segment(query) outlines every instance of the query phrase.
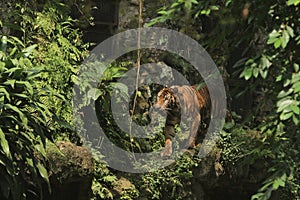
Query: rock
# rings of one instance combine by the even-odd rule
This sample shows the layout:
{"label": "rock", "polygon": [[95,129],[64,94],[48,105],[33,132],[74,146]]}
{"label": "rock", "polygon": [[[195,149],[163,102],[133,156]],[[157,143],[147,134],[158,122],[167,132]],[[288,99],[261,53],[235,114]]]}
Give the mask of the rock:
{"label": "rock", "polygon": [[47,142],[46,152],[49,164],[48,168],[49,174],[49,178],[51,186],[52,192],[45,197],[46,200],[65,200],[69,199],[76,200],[88,200],[91,190],[91,186],[93,177],[94,165],[92,155],[89,150],[84,147],[75,145],[69,142],[60,141],[55,144]]}
{"label": "rock", "polygon": [[114,195],[114,197],[119,199],[126,190],[134,190],[136,189],[134,184],[130,182],[127,178],[123,177],[120,177],[120,179],[118,179],[114,185],[113,191]]}
{"label": "rock", "polygon": [[130,0],[130,3],[135,6],[138,6],[139,5],[139,1],[137,0]]}

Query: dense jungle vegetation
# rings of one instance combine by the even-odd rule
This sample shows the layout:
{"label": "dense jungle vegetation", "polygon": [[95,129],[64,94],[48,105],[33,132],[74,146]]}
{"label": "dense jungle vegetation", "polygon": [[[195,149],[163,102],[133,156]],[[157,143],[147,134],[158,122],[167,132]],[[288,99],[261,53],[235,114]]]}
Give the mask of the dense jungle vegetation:
{"label": "dense jungle vegetation", "polygon": [[[171,167],[143,174],[126,174],[110,168],[101,161],[101,156],[95,156],[93,182],[89,199],[197,199],[193,193],[207,190],[211,199],[226,199],[226,190],[222,190],[223,183],[229,191],[231,184],[239,190],[238,186],[243,184],[239,178],[246,174],[251,174],[243,178],[253,177],[255,184],[245,196],[252,200],[283,199],[287,200],[300,199],[300,66],[300,0],[249,0],[245,1],[229,0],[158,0],[154,7],[146,7],[146,0],[143,12],[145,20],[143,26],[157,26],[176,30],[193,38],[207,50],[223,75],[227,90],[229,117],[226,121],[217,145],[218,162],[222,169],[219,175],[221,180],[215,192],[219,197],[214,196],[214,185],[207,189],[203,184],[200,190],[191,189],[197,179],[195,169],[203,166],[203,161],[196,156],[183,156]],[[80,146],[82,142],[75,129],[72,106],[73,85],[76,83],[81,64],[95,45],[83,40],[83,30],[88,26],[93,26],[92,8],[89,0],[28,0],[1,0],[0,28],[0,199],[44,199],[46,194],[51,193],[50,172],[47,153],[48,143],[54,143],[58,141],[69,141]],[[116,61],[109,67],[101,78],[101,85],[90,90],[88,97],[101,103],[99,123],[114,124],[109,108],[112,89],[118,79],[127,71],[133,67],[137,59],[135,54]],[[129,151],[142,152],[154,150],[163,146],[163,135],[158,135],[155,141],[131,140],[129,135],[112,125],[105,128],[111,139],[121,147]],[[189,76],[189,67],[183,67],[178,59],[164,61],[185,75]],[[121,188],[117,197],[114,189],[121,179],[131,187]],[[151,61],[151,56],[161,52],[149,53],[145,52],[141,54],[143,62]],[[86,83],[82,83],[83,87],[89,87]],[[228,199],[238,199],[231,195]],[[120,90],[126,90],[123,85]]]}

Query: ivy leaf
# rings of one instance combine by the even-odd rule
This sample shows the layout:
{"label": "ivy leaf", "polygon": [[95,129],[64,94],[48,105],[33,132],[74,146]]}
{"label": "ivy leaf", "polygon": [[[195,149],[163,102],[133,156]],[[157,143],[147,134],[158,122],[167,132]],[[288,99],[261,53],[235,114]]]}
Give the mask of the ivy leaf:
{"label": "ivy leaf", "polygon": [[300,81],[300,73],[293,73],[292,75],[292,79],[291,83],[296,83]]}
{"label": "ivy leaf", "polygon": [[290,36],[286,30],[283,30],[281,38],[281,44],[282,48],[285,48],[287,45],[290,39]]}
{"label": "ivy leaf", "polygon": [[294,93],[299,93],[300,91],[300,82],[297,82],[293,84],[292,88],[294,89]]}
{"label": "ivy leaf", "polygon": [[293,112],[287,112],[289,113],[282,112],[280,116],[280,120],[284,121],[292,117],[293,116]]}
{"label": "ivy leaf", "polygon": [[268,72],[267,70],[262,70],[261,69],[260,74],[263,79],[266,79]]}
{"label": "ivy leaf", "polygon": [[298,72],[299,70],[299,65],[296,63],[294,63],[294,66],[293,64],[295,72]]}
{"label": "ivy leaf", "polygon": [[277,82],[281,81],[283,77],[282,74],[278,75],[276,78],[276,82]]}
{"label": "ivy leaf", "polygon": [[253,68],[253,75],[256,79],[258,76],[259,72],[258,68]]}
{"label": "ivy leaf", "polygon": [[278,42],[278,37],[281,35],[277,32],[279,31],[273,30],[269,35],[269,40],[268,38],[267,44],[272,44],[276,42],[277,40]]}
{"label": "ivy leaf", "polygon": [[260,67],[263,69],[268,68],[272,65],[272,61],[271,63],[270,60],[264,55],[263,55],[260,60]]}
{"label": "ivy leaf", "polygon": [[274,46],[276,49],[279,48],[282,42],[282,40],[278,38],[278,39],[275,41]]}
{"label": "ivy leaf", "polygon": [[292,118],[295,125],[298,125],[299,121],[298,116],[297,118],[294,114],[293,117],[294,118]]}
{"label": "ivy leaf", "polygon": [[294,101],[290,99],[283,99],[285,100],[279,101],[277,106],[278,108],[277,112],[281,112],[285,109],[291,106],[292,105],[294,105]]}
{"label": "ivy leaf", "polygon": [[289,27],[291,26],[286,26],[286,29],[288,33],[291,37],[294,37],[294,32],[293,28]]}
{"label": "ivy leaf", "polygon": [[285,185],[285,181],[283,179],[279,178],[277,178],[273,183],[272,187],[274,188],[272,189],[276,189],[275,190],[279,188],[280,186],[284,187]]}
{"label": "ivy leaf", "polygon": [[246,79],[244,80],[249,80],[251,78],[253,69],[251,68],[245,68],[247,69],[243,69],[245,70],[241,73],[240,78],[244,77]]}
{"label": "ivy leaf", "polygon": [[293,89],[290,88],[288,91],[283,90],[279,92],[278,96],[277,97],[281,99],[282,98],[287,96],[293,93]]}
{"label": "ivy leaf", "polygon": [[300,113],[300,109],[297,105],[293,105],[295,106],[292,106],[292,110],[295,114],[299,115]]}

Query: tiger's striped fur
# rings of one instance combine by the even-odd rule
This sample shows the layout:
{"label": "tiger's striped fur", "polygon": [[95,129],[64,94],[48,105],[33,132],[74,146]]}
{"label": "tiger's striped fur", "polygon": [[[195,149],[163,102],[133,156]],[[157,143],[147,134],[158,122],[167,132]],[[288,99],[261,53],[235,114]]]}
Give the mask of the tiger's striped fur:
{"label": "tiger's striped fur", "polygon": [[174,136],[175,128],[174,130],[175,125],[181,123],[181,115],[185,116],[189,116],[190,121],[190,130],[188,142],[188,147],[194,148],[195,146],[198,129],[200,123],[202,118],[208,113],[210,109],[211,103],[208,90],[206,86],[201,87],[197,90],[197,85],[191,86],[183,85],[185,86],[172,86],[168,88],[166,87],[161,90],[158,94],[157,99],[155,106],[158,109],[167,111],[167,117],[165,126],[164,130],[165,138],[165,149],[162,153],[162,156],[170,156],[172,153],[172,139]]}

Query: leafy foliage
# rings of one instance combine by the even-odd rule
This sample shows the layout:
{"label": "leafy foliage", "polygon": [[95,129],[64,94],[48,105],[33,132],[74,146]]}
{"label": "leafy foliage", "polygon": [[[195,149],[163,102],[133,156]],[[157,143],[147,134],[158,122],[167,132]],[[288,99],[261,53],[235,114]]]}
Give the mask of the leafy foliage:
{"label": "leafy foliage", "polygon": [[[299,152],[300,133],[299,129],[300,109],[300,76],[299,61],[300,29],[299,0],[241,1],[226,0],[222,1],[210,0],[206,1],[192,0],[167,0],[158,12],[158,16],[149,22],[148,26],[159,24],[185,33],[197,40],[206,48],[223,71],[229,73],[230,80],[243,82],[246,87],[235,85],[236,90],[229,92],[233,99],[245,94],[253,97],[254,101],[246,117],[233,113],[233,119],[227,123],[221,135],[222,159],[225,165],[240,163],[245,166],[255,166],[259,161],[264,160],[266,169],[260,188],[252,199],[270,199],[275,191],[284,191],[285,199],[300,199]],[[48,175],[44,164],[46,138],[65,139],[80,143],[75,133],[72,117],[71,103],[72,87],[77,80],[76,76],[79,72],[78,65],[86,55],[88,46],[81,41],[81,33],[75,26],[84,27],[91,22],[91,5],[82,0],[60,1],[15,1],[0,2],[8,16],[1,15],[0,76],[0,199],[23,199],[42,198],[42,184],[49,184]],[[107,68],[100,65],[96,72],[82,75],[99,80],[95,75],[102,74],[98,87],[91,86],[88,81],[81,84],[85,102],[81,109],[91,101],[96,101],[100,123],[104,124],[107,135],[119,146],[129,151],[142,152],[161,148],[163,139],[162,134],[152,141],[132,139],[129,133],[125,133],[116,128],[110,108],[110,98],[113,92],[119,92],[120,98],[129,99],[126,93],[127,86],[116,82],[132,65],[127,62],[117,62]],[[120,199],[132,199],[144,196],[150,199],[182,199],[187,197],[186,185],[193,176],[192,168],[198,166],[199,160],[184,155],[172,169],[164,169],[142,175],[138,183],[137,189],[125,189]],[[100,161],[95,162],[95,178],[93,184],[93,199],[113,199],[111,189],[117,178]],[[77,21],[68,17],[74,5],[82,14]]]}
{"label": "leafy foliage", "polygon": [[1,35],[0,68],[0,112],[1,116],[0,129],[0,164],[1,168],[0,199],[24,199],[43,198],[43,190],[47,184],[50,188],[46,167],[46,157],[45,148],[46,138],[50,139],[60,137],[77,140],[72,124],[71,105],[70,101],[73,81],[71,77],[77,73],[77,64],[85,55],[87,46],[82,43],[80,32],[73,27],[73,20],[61,12],[61,5],[48,3],[31,8],[28,3],[20,4],[16,1],[13,7],[9,1],[2,4],[8,14],[0,24],[4,31]]}
{"label": "leafy foliage", "polygon": [[35,43],[37,46],[35,53],[34,66],[43,70],[42,76],[36,84],[40,87],[50,86],[53,90],[53,94],[42,98],[42,101],[55,112],[54,120],[52,125],[61,130],[60,135],[53,135],[53,137],[62,137],[64,132],[71,140],[73,139],[76,143],[76,135],[71,133],[75,131],[72,126],[73,122],[71,101],[72,95],[72,86],[79,67],[78,68],[79,63],[87,54],[86,48],[89,47],[81,41],[81,34],[78,29],[73,28],[74,20],[67,16],[62,14],[60,9],[55,9],[57,5],[49,2],[45,4],[42,12],[33,13],[29,10],[27,15],[22,15],[22,26],[25,35],[24,40],[28,43]]}
{"label": "leafy foliage", "polygon": [[91,199],[113,199],[113,195],[111,192],[112,186],[113,188],[113,184],[117,179],[117,177],[111,173],[107,167],[102,162],[98,161],[96,161],[95,164],[95,168],[93,184],[92,186],[93,196]]}
{"label": "leafy foliage", "polygon": [[[42,195],[42,185],[45,180],[49,185],[48,175],[43,162],[35,155],[39,154],[41,158],[45,157],[45,139],[51,130],[48,126],[48,120],[52,115],[49,109],[40,101],[40,97],[49,95],[49,90],[46,88],[40,90],[34,85],[34,81],[41,76],[40,71],[32,68],[33,64],[29,57],[37,45],[30,46],[26,48],[16,48],[19,46],[26,46],[14,37],[2,36],[2,45],[3,49],[0,53],[0,64],[1,68],[0,83],[0,115],[1,119],[0,126],[0,141],[1,145],[0,154],[1,177],[0,185],[2,198],[11,199],[22,199]],[[9,51],[12,47],[15,51]]]}
{"label": "leafy foliage", "polygon": [[[298,0],[261,2],[257,1],[241,2],[229,0],[225,1],[188,1],[174,0],[171,4],[166,6],[159,11],[159,16],[151,21],[149,25],[160,23],[166,23],[173,28],[180,30],[199,40],[215,59],[217,64],[221,67],[225,65],[226,70],[230,73],[232,79],[243,79],[249,82],[247,87],[231,94],[234,97],[243,93],[253,93],[258,103],[254,105],[246,123],[238,125],[239,119],[233,124],[227,124],[233,127],[227,130],[224,139],[230,145],[226,147],[226,142],[222,143],[224,150],[224,158],[230,162],[235,159],[252,157],[243,161],[251,164],[256,160],[268,158],[269,167],[267,176],[257,194],[253,195],[251,199],[269,199],[274,191],[284,187],[294,196],[291,198],[299,198],[300,187],[299,182],[299,170],[296,163],[299,163],[299,149],[297,145],[299,141],[299,111],[300,107],[299,90],[299,43],[300,37]],[[256,132],[260,136],[250,140],[252,143],[245,143],[244,137],[240,138],[237,132],[247,133],[247,129]],[[189,23],[191,18],[194,23]],[[192,32],[186,30],[193,30]]]}

